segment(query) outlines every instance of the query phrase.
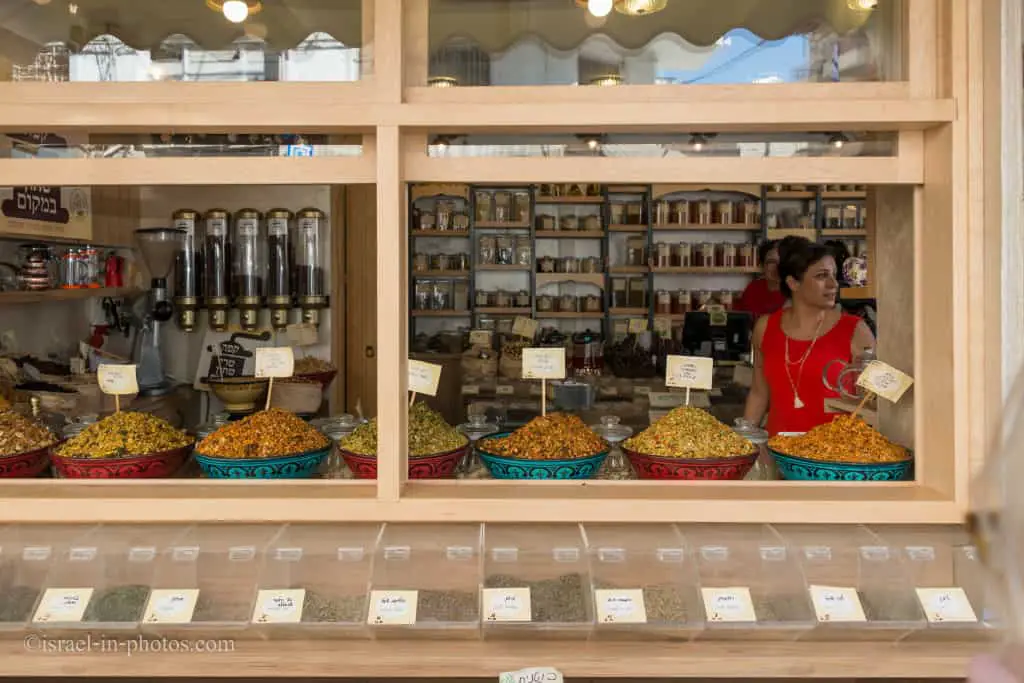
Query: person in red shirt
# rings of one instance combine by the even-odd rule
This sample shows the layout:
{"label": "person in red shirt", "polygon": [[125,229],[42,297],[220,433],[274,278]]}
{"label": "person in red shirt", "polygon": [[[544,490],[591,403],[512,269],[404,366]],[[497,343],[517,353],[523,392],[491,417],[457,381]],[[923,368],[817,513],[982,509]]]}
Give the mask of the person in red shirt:
{"label": "person in red shirt", "polygon": [[[824,399],[838,397],[837,393],[827,388],[823,381],[824,370],[837,360],[848,363],[876,345],[874,337],[864,321],[858,317],[844,313],[837,303],[839,289],[834,256],[829,248],[800,237],[787,237],[778,244],[780,287],[791,304],[758,320],[753,333],[754,361],[754,379],[745,406],[744,419],[759,425],[767,412],[767,430],[771,436],[783,432],[805,432],[832,419],[834,414],[825,412]],[[837,363],[829,379],[834,385],[840,368]]]}
{"label": "person in red shirt", "polygon": [[769,315],[785,306],[786,298],[781,289],[778,268],[779,262],[778,245],[777,241],[764,241],[758,247],[759,262],[763,265],[763,277],[754,280],[746,287],[735,306],[736,310],[752,313],[754,321],[765,315]]}

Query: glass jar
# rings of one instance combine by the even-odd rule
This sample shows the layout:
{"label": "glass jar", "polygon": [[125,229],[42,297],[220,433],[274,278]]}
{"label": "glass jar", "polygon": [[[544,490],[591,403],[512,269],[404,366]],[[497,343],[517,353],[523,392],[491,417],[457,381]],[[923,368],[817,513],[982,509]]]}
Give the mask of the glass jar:
{"label": "glass jar", "polygon": [[432,295],[433,296],[431,309],[435,310],[453,310],[452,287],[450,282],[441,280],[433,282]]}
{"label": "glass jar", "polygon": [[580,270],[580,260],[576,257],[562,257],[560,260],[561,267],[559,272],[566,273],[578,273]]}
{"label": "glass jar", "polygon": [[700,244],[700,253],[697,265],[698,267],[711,268],[715,267],[715,244],[708,242]]}
{"label": "glass jar", "polygon": [[581,230],[591,232],[598,232],[602,231],[601,220],[599,216],[592,214],[584,217],[581,225],[580,226]]}
{"label": "glass jar", "polygon": [[731,225],[735,223],[734,206],[731,201],[720,200],[716,202],[714,206],[713,219],[713,223],[721,225]]}
{"label": "glass jar", "polygon": [[431,265],[433,270],[444,271],[450,270],[451,263],[449,255],[441,253],[432,255],[431,260]]}
{"label": "glass jar", "polygon": [[499,191],[494,193],[494,220],[499,223],[508,223],[512,221],[512,196],[510,192],[506,191]]}
{"label": "glass jar", "polygon": [[565,231],[575,231],[579,229],[579,218],[574,215],[569,216],[562,216],[559,220],[559,229]]}
{"label": "glass jar", "polygon": [[491,293],[485,290],[479,289],[475,293],[475,306],[481,308],[489,307],[493,305]]}
{"label": "glass jar", "polygon": [[492,265],[496,264],[496,238],[491,235],[484,235],[479,237],[478,248],[478,265]]}
{"label": "glass jar", "polygon": [[488,422],[485,414],[473,413],[468,416],[468,422],[458,425],[457,430],[469,439],[469,446],[466,450],[466,454],[457,465],[456,476],[464,478],[485,478],[490,474],[480,459],[474,446],[479,439],[499,432],[498,423]]}
{"label": "glass jar", "polygon": [[629,281],[629,308],[648,308],[648,300],[647,296],[648,290],[647,281],[642,278],[631,278]]}
{"label": "glass jar", "polygon": [[63,439],[67,440],[79,435],[87,428],[98,421],[99,416],[95,414],[88,414],[72,418],[64,428],[62,432]]}
{"label": "glass jar", "polygon": [[655,309],[657,315],[668,315],[672,313],[672,298],[670,293],[666,290],[658,290],[655,297],[656,303]]}
{"label": "glass jar", "polygon": [[432,231],[436,229],[436,214],[429,212],[421,212],[418,216],[418,229],[422,231]]}
{"label": "glass jar", "polygon": [[643,225],[643,202],[631,202],[626,205],[626,223],[632,225]]}
{"label": "glass jar", "polygon": [[530,308],[530,295],[528,291],[524,290],[520,290],[516,295],[515,300],[515,307],[520,308]]}
{"label": "glass jar", "polygon": [[348,414],[341,414],[331,417],[312,421],[311,425],[317,428],[329,438],[335,446],[327,462],[324,474],[327,478],[344,479],[352,479],[354,475],[341,458],[339,451],[341,440],[348,436],[358,427],[367,421]]}
{"label": "glass jar", "polygon": [[552,295],[539,295],[537,298],[537,310],[540,312],[552,312],[554,301]]}
{"label": "glass jar", "polygon": [[679,225],[689,225],[691,222],[691,207],[689,201],[683,200],[672,203],[670,217],[670,222]]}
{"label": "glass jar", "polygon": [[543,273],[553,273],[556,269],[556,262],[554,258],[550,256],[546,256],[538,258],[538,272]]}
{"label": "glass jar", "polygon": [[612,308],[625,308],[629,307],[628,292],[628,280],[625,278],[612,278]]}
{"label": "glass jar", "polygon": [[708,305],[712,303],[712,292],[708,290],[699,290],[693,292],[693,309],[697,311],[704,311]]}
{"label": "glass jar", "polygon": [[665,225],[671,223],[671,206],[669,202],[665,200],[660,200],[655,205],[655,225]]}
{"label": "glass jar", "polygon": [[525,237],[519,237],[515,239],[516,265],[531,267],[533,259],[531,242],[529,238]]}
{"label": "glass jar", "polygon": [[461,272],[469,270],[470,265],[469,254],[461,251],[460,253],[453,255],[451,263],[452,269]]}
{"label": "glass jar", "polygon": [[432,285],[430,281],[419,280],[415,283],[414,290],[414,310],[430,310],[432,297]]}
{"label": "glass jar", "polygon": [[625,205],[620,203],[614,203],[610,205],[609,215],[610,213],[610,223],[613,225],[623,225],[625,222]]}
{"label": "glass jar", "polygon": [[512,305],[512,295],[507,291],[499,289],[494,295],[494,306],[500,308],[510,308]]}
{"label": "glass jar", "polygon": [[229,422],[231,417],[230,413],[224,412],[219,412],[212,417],[211,421],[201,424],[195,431],[196,440],[200,441],[208,436]]}
{"label": "glass jar", "polygon": [[537,231],[548,232],[555,231],[559,228],[555,216],[548,214],[541,214],[536,217],[535,224]]}
{"label": "glass jar", "polygon": [[511,236],[505,235],[501,235],[496,238],[496,252],[495,263],[498,265],[514,265],[516,261],[515,246],[515,239]]}
{"label": "glass jar", "polygon": [[601,258],[597,257],[585,257],[580,260],[580,272],[584,273],[593,274],[602,272]]}
{"label": "glass jar", "polygon": [[677,267],[687,268],[692,267],[692,248],[689,243],[683,242],[673,246],[672,251],[672,264]]}
{"label": "glass jar", "polygon": [[758,449],[758,456],[753,467],[744,479],[748,480],[777,480],[779,476],[777,468],[767,449],[769,435],[767,431],[762,429],[753,423],[741,418],[736,418],[733,429],[734,432],[750,441]]}
{"label": "glass jar", "polygon": [[513,196],[513,220],[518,223],[524,225],[529,225],[530,219],[530,196],[528,192],[522,191],[516,191]]}
{"label": "glass jar", "polygon": [[642,238],[627,238],[627,265],[633,267],[644,267],[647,263],[645,249],[645,240]]}
{"label": "glass jar", "polygon": [[439,200],[436,204],[436,229],[440,231],[448,231],[452,229],[452,216],[455,211],[455,203],[451,200]]}
{"label": "glass jar", "polygon": [[586,295],[583,300],[583,310],[588,313],[593,312],[601,312],[603,307],[601,297],[594,295]]}
{"label": "glass jar", "polygon": [[734,268],[736,265],[736,245],[729,243],[719,243],[716,248],[716,266],[726,268]]}
{"label": "glass jar", "polygon": [[739,246],[738,253],[738,262],[740,267],[747,268],[751,268],[756,267],[756,256],[757,252],[755,246],[749,243],[746,243]]}
{"label": "glass jar", "polygon": [[675,292],[672,300],[671,313],[676,315],[683,314],[690,312],[692,303],[690,290],[680,289]]}
{"label": "glass jar", "polygon": [[761,221],[760,210],[760,203],[754,200],[748,200],[743,203],[743,212],[744,210],[743,221],[745,225],[759,225]]}
{"label": "glass jar", "polygon": [[466,232],[469,230],[470,220],[468,214],[461,212],[455,212],[452,217],[452,231],[459,232]]}
{"label": "glass jar", "polygon": [[711,200],[699,200],[696,204],[695,218],[694,222],[699,225],[710,225],[712,222],[712,204]]}
{"label": "glass jar", "polygon": [[721,290],[718,295],[718,301],[727,311],[731,311],[733,309],[734,301],[734,294],[732,290]]}
{"label": "glass jar", "polygon": [[477,222],[485,223],[493,221],[494,209],[494,198],[491,192],[477,190],[474,195],[475,199],[475,216]]}
{"label": "glass jar", "polygon": [[660,242],[655,245],[655,265],[659,268],[666,268],[671,267],[671,248],[669,244],[662,242]]}
{"label": "glass jar", "polygon": [[626,480],[635,478],[633,468],[622,452],[620,444],[632,435],[633,431],[630,427],[620,424],[620,417],[611,415],[605,415],[600,418],[600,424],[590,426],[593,432],[613,446],[608,457],[602,465],[597,475],[599,479],[612,480]]}
{"label": "glass jar", "polygon": [[430,258],[427,254],[420,252],[416,252],[413,258],[413,270],[416,272],[424,272],[430,270]]}
{"label": "glass jar", "polygon": [[578,301],[577,296],[570,294],[564,294],[559,296],[558,303],[558,312],[578,312]]}

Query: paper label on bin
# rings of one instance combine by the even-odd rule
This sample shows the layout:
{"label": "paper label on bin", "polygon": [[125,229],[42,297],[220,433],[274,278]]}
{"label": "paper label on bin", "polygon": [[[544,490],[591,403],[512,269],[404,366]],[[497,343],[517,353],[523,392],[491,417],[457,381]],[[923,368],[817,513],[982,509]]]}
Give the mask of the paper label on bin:
{"label": "paper label on bin", "polygon": [[931,623],[948,623],[952,622],[973,623],[978,621],[977,617],[964,590],[959,587],[947,587],[945,588],[917,588],[916,592],[925,613],[927,620]]}
{"label": "paper label on bin", "polygon": [[514,318],[512,332],[517,335],[531,340],[535,338],[538,327],[537,321],[525,317],[519,316]]}
{"label": "paper label on bin", "polygon": [[522,378],[527,379],[564,379],[566,374],[565,353],[565,348],[525,348],[522,352]]}
{"label": "paper label on bin", "polygon": [[284,378],[291,377],[294,372],[294,355],[291,347],[264,347],[254,349],[255,359],[255,376],[259,378]]}
{"label": "paper label on bin", "polygon": [[183,624],[191,622],[199,593],[199,589],[156,589],[151,592],[143,619],[144,623]]}
{"label": "paper label on bin", "polygon": [[723,587],[721,588],[702,588],[702,594],[708,621],[713,622],[756,622],[757,620],[750,593],[749,587]]}
{"label": "paper label on bin", "polygon": [[548,667],[536,667],[523,669],[513,672],[504,672],[499,675],[499,683],[564,683],[563,675],[556,669]]}
{"label": "paper label on bin", "polygon": [[442,365],[409,359],[408,364],[408,391],[436,397],[441,375]]}
{"label": "paper label on bin", "polygon": [[286,336],[291,345],[296,346],[310,346],[318,344],[319,338],[317,326],[311,323],[294,323],[288,325],[286,329]]}
{"label": "paper label on bin", "polygon": [[482,609],[485,622],[530,622],[532,612],[530,588],[523,588],[485,588],[482,595],[483,601]]}
{"label": "paper label on bin", "polygon": [[462,395],[479,395],[480,391],[479,386],[475,385],[464,385],[462,388]]}
{"label": "paper label on bin", "polygon": [[628,332],[631,334],[638,334],[646,332],[648,328],[648,323],[647,319],[641,318],[630,318],[628,324]]}
{"label": "paper label on bin", "polygon": [[410,625],[416,623],[418,596],[418,591],[414,590],[382,591],[371,591],[368,621],[369,625]]}
{"label": "paper label on bin", "polygon": [[595,595],[598,623],[642,624],[647,622],[647,616],[644,601],[643,591],[639,589],[596,589]]}
{"label": "paper label on bin", "polygon": [[670,355],[667,357],[666,380],[666,386],[710,390],[713,382],[713,358]]}
{"label": "paper label on bin", "polygon": [[80,622],[94,590],[93,588],[52,588],[46,590],[32,619],[33,623],[57,623]]}
{"label": "paper label on bin", "polygon": [[861,387],[880,396],[893,403],[898,402],[903,395],[912,385],[914,380],[908,375],[887,364],[877,360],[869,362],[856,381],[857,386]]}
{"label": "paper label on bin", "polygon": [[284,590],[259,590],[251,621],[260,624],[299,623],[301,619],[305,596],[305,589],[288,589]]}
{"label": "paper label on bin", "polygon": [[670,318],[662,317],[656,317],[654,320],[654,330],[660,338],[667,339],[671,337],[671,326],[672,322]]}
{"label": "paper label on bin", "polygon": [[501,396],[510,396],[515,394],[514,386],[510,385],[496,385],[496,395]]}
{"label": "paper label on bin", "polygon": [[859,596],[855,588],[811,585],[809,589],[818,622],[865,622],[866,618]]}
{"label": "paper label on bin", "polygon": [[469,342],[471,346],[491,346],[492,342],[492,332],[488,330],[472,330],[469,334]]}
{"label": "paper label on bin", "polygon": [[97,371],[97,379],[100,390],[104,393],[110,395],[130,395],[138,392],[137,365],[121,365],[105,363],[98,366]]}

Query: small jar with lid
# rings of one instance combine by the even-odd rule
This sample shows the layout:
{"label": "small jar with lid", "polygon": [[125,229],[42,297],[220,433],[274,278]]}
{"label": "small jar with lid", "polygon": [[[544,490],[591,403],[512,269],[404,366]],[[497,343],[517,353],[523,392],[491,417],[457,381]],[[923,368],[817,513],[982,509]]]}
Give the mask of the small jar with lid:
{"label": "small jar with lid", "polygon": [[514,265],[516,261],[515,246],[515,240],[512,236],[506,235],[499,235],[496,239],[496,256],[495,261],[497,265]]}
{"label": "small jar with lid", "polygon": [[601,297],[592,294],[590,295],[586,295],[583,300],[583,310],[588,313],[601,312],[603,308]]}
{"label": "small jar with lid", "polygon": [[627,239],[627,266],[641,267],[646,265],[645,239],[637,237],[632,237]]}
{"label": "small jar with lid", "polygon": [[626,205],[626,222],[631,225],[643,225],[643,202],[631,202]]}
{"label": "small jar with lid", "polygon": [[629,308],[647,308],[649,304],[648,299],[648,284],[646,279],[642,278],[631,278],[628,280],[629,300]]}
{"label": "small jar with lid", "polygon": [[716,247],[716,266],[726,268],[732,268],[736,266],[736,245],[731,243],[719,243]]}
{"label": "small jar with lid", "polygon": [[524,225],[528,225],[530,218],[530,196],[528,192],[522,191],[516,191],[513,196],[513,218],[514,222]]}
{"label": "small jar with lid", "polygon": [[432,293],[433,297],[431,309],[435,310],[452,310],[454,307],[453,302],[452,283],[449,281],[439,280],[433,282],[433,289]]}
{"label": "small jar with lid", "polygon": [[713,208],[713,223],[721,225],[731,225],[735,223],[734,208],[733,202],[725,200],[716,201]]}
{"label": "small jar with lid", "polygon": [[414,307],[417,310],[430,310],[431,306],[433,289],[430,281],[419,280],[415,283],[414,290],[414,298],[415,296]]}
{"label": "small jar with lid", "polygon": [[600,216],[593,214],[584,217],[579,229],[590,232],[600,232],[602,228]]}
{"label": "small jar with lid", "polygon": [[499,289],[494,295],[494,305],[499,308],[508,308],[512,306],[512,294],[506,291]]}
{"label": "small jar with lid", "polygon": [[537,295],[537,310],[540,312],[552,312],[554,301],[552,295]]}
{"label": "small jar with lid", "polygon": [[452,230],[456,232],[466,232],[469,230],[470,220],[468,214],[461,212],[457,212],[453,214],[452,221]]}
{"label": "small jar with lid", "polygon": [[486,478],[488,471],[480,459],[477,449],[472,446],[481,438],[497,433],[499,429],[498,423],[488,422],[486,414],[478,413],[468,414],[468,422],[458,425],[457,430],[469,439],[470,446],[457,466],[456,476],[463,478]]}
{"label": "small jar with lid", "polygon": [[479,308],[484,308],[493,306],[493,303],[491,293],[482,289],[477,289],[475,293],[475,306]]}
{"label": "small jar with lid", "polygon": [[627,480],[636,478],[631,464],[624,456],[619,444],[633,434],[633,429],[620,423],[620,417],[611,415],[605,415],[600,418],[600,424],[591,426],[592,431],[612,445],[611,453],[602,465],[597,475],[599,479],[608,480]]}
{"label": "small jar with lid", "polygon": [[537,231],[547,232],[556,231],[558,228],[558,224],[555,216],[548,214],[538,214],[535,220],[535,226]]}
{"label": "small jar with lid", "polygon": [[496,238],[492,235],[484,235],[479,238],[478,247],[478,265],[494,265],[496,262]]}
{"label": "small jar with lid", "polygon": [[747,243],[738,246],[738,254],[737,258],[739,266],[745,268],[753,268],[757,266],[757,251],[755,245]]}
{"label": "small jar with lid", "polygon": [[512,196],[510,192],[506,191],[499,191],[494,193],[494,220],[499,223],[507,223],[512,221]]}
{"label": "small jar with lid", "polygon": [[732,290],[722,290],[717,294],[718,302],[728,311],[733,310],[734,300],[734,294]]}
{"label": "small jar with lid", "polygon": [[711,303],[713,299],[712,292],[708,290],[699,290],[693,292],[693,310],[702,311]]}
{"label": "small jar with lid", "polygon": [[609,208],[609,220],[612,225],[621,225],[625,223],[626,208],[624,204],[620,203],[612,203]]}
{"label": "small jar with lid", "polygon": [[556,259],[550,256],[545,256],[537,258],[538,268],[538,272],[543,273],[554,273],[556,269]]}
{"label": "small jar with lid", "polygon": [[490,222],[494,220],[494,201],[492,192],[477,190],[474,195],[475,197],[475,214],[477,222]]}
{"label": "small jar with lid", "polygon": [[530,295],[528,291],[524,290],[520,290],[515,296],[515,307],[520,308],[530,308]]}
{"label": "small jar with lid", "polygon": [[558,312],[578,312],[578,301],[577,296],[570,294],[564,294],[559,296],[558,303]]}
{"label": "small jar with lid", "polygon": [[668,315],[672,313],[672,298],[670,292],[666,290],[658,290],[656,293],[655,300],[656,304],[655,306],[656,314],[661,315]]}
{"label": "small jar with lid", "polygon": [[533,261],[533,253],[530,239],[527,237],[517,237],[515,241],[516,260],[516,264],[522,266],[531,266]]}
{"label": "small jar with lid", "polygon": [[585,257],[580,260],[580,272],[591,274],[603,272],[601,259],[598,257]]}
{"label": "small jar with lid", "polygon": [[424,272],[430,270],[430,257],[427,253],[418,252],[414,254],[413,261],[413,270],[416,272]]}
{"label": "small jar with lid", "polygon": [[695,218],[694,223],[701,225],[710,225],[712,222],[712,201],[704,199],[706,200],[699,200],[696,204]]}
{"label": "small jar with lid", "polygon": [[431,256],[431,269],[439,271],[447,271],[451,269],[451,260],[449,254],[439,253]]}
{"label": "small jar with lid", "polygon": [[625,308],[629,307],[628,292],[628,282],[627,278],[612,278],[612,308]]}
{"label": "small jar with lid", "polygon": [[672,250],[672,263],[674,267],[688,268],[692,266],[692,249],[691,244],[684,242],[673,245]]}
{"label": "small jar with lid", "polygon": [[667,268],[671,266],[671,248],[669,244],[664,242],[660,242],[655,245],[655,265],[659,268]]}
{"label": "small jar with lid", "polygon": [[580,269],[580,265],[579,258],[575,257],[562,257],[560,260],[561,268],[559,272],[566,273],[579,273]]}
{"label": "small jar with lid", "polygon": [[671,313],[677,315],[687,313],[691,311],[692,306],[691,291],[684,289],[679,289],[674,293],[672,300]]}
{"label": "small jar with lid", "polygon": [[711,268],[715,267],[715,243],[705,242],[700,245],[700,251],[697,264],[698,267],[707,268]]}
{"label": "small jar with lid", "polygon": [[759,225],[761,221],[760,210],[760,203],[754,200],[746,200],[743,204],[743,223],[747,225]]}
{"label": "small jar with lid", "polygon": [[437,222],[436,229],[440,231],[448,231],[452,229],[452,217],[455,211],[455,205],[454,201],[448,200],[439,200],[436,204]]}
{"label": "small jar with lid", "polygon": [[470,265],[469,254],[464,252],[460,252],[451,257],[451,269],[462,272],[469,270]]}
{"label": "small jar with lid", "polygon": [[691,206],[689,201],[685,200],[681,200],[673,203],[671,207],[670,218],[670,222],[679,225],[687,225],[691,223]]}
{"label": "small jar with lid", "polygon": [[422,231],[432,231],[436,229],[436,214],[428,211],[418,213],[418,229]]}
{"label": "small jar with lid", "polygon": [[660,200],[655,205],[655,225],[668,225],[671,221],[671,206],[669,202],[665,200]]}
{"label": "small jar with lid", "polygon": [[579,218],[573,214],[569,216],[562,216],[559,220],[559,229],[565,231],[575,231],[579,229]]}

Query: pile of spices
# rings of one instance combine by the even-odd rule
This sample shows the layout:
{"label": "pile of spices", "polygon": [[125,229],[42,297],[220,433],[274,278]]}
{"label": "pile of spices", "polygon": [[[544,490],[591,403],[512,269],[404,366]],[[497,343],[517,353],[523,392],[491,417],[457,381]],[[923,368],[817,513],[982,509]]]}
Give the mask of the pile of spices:
{"label": "pile of spices", "polygon": [[642,432],[623,443],[623,448],[647,455],[685,459],[701,459],[724,458],[750,455],[757,449],[751,442],[736,433],[705,410],[688,406],[681,406],[671,411]]}
{"label": "pile of spices", "polygon": [[499,574],[486,577],[485,588],[529,588],[531,599],[531,618],[533,622],[562,623],[571,623],[586,622],[587,616],[585,582],[583,576],[577,573],[563,575],[553,579],[534,581],[527,581],[514,576]]}
{"label": "pile of spices", "polygon": [[318,374],[335,371],[337,368],[331,363],[325,360],[311,356],[304,356],[295,360],[293,374],[298,375]]}
{"label": "pile of spices", "polygon": [[350,596],[328,597],[320,593],[306,589],[301,619],[302,622],[313,623],[354,623],[363,621],[366,596]]}
{"label": "pile of spices", "polygon": [[83,620],[87,622],[98,622],[119,623],[139,621],[143,618],[145,609],[150,593],[149,587],[141,585],[127,585],[112,588],[97,592],[91,600],[84,614]]}
{"label": "pile of spices", "polygon": [[830,422],[817,426],[805,434],[797,436],[773,436],[768,443],[770,448],[783,454],[815,460],[833,462],[872,463],[889,463],[905,461],[911,457],[907,449],[892,443],[860,418],[842,414]]}
{"label": "pile of spices", "polygon": [[451,590],[418,590],[417,622],[472,622],[479,620],[479,596],[474,592]]}
{"label": "pile of spices", "polygon": [[[443,417],[424,403],[418,401],[408,411],[408,452],[410,457],[424,456],[449,452],[463,447],[468,443],[468,439],[445,421]],[[339,441],[340,448],[353,453],[370,456],[376,456],[377,452],[378,427],[376,417],[368,422],[360,425],[350,434]]]}
{"label": "pile of spices", "polygon": [[[647,620],[650,623],[664,623],[671,624],[686,623],[689,619],[689,603],[687,592],[678,586],[669,584],[653,584],[641,587]],[[594,589],[630,589],[638,586],[617,585],[601,581],[595,581]]]}
{"label": "pile of spices", "polygon": [[275,408],[253,414],[241,420],[224,425],[201,441],[196,450],[205,456],[242,459],[282,457],[327,448],[331,443],[326,436],[292,413]]}
{"label": "pile of spices", "polygon": [[247,622],[251,619],[253,608],[252,602],[244,602],[239,600],[217,599],[211,598],[201,590],[193,612],[192,622]]}
{"label": "pile of spices", "polygon": [[609,449],[609,445],[592,431],[587,426],[578,416],[564,413],[551,413],[545,416],[536,417],[507,437],[488,439],[485,447],[488,452],[499,456],[529,460],[565,460],[591,457]]}
{"label": "pile of spices", "polygon": [[7,456],[37,450],[51,445],[57,442],[56,436],[46,427],[27,417],[13,411],[0,412],[0,456]]}
{"label": "pile of spices", "polygon": [[90,425],[77,435],[71,438],[57,449],[58,456],[74,458],[113,458],[146,455],[172,450],[190,445],[194,440],[183,431],[175,428],[164,420],[146,413],[121,411]]}
{"label": "pile of spices", "polygon": [[22,585],[15,585],[0,589],[0,623],[8,623],[25,621],[32,616],[32,612],[40,592],[38,589]]}

